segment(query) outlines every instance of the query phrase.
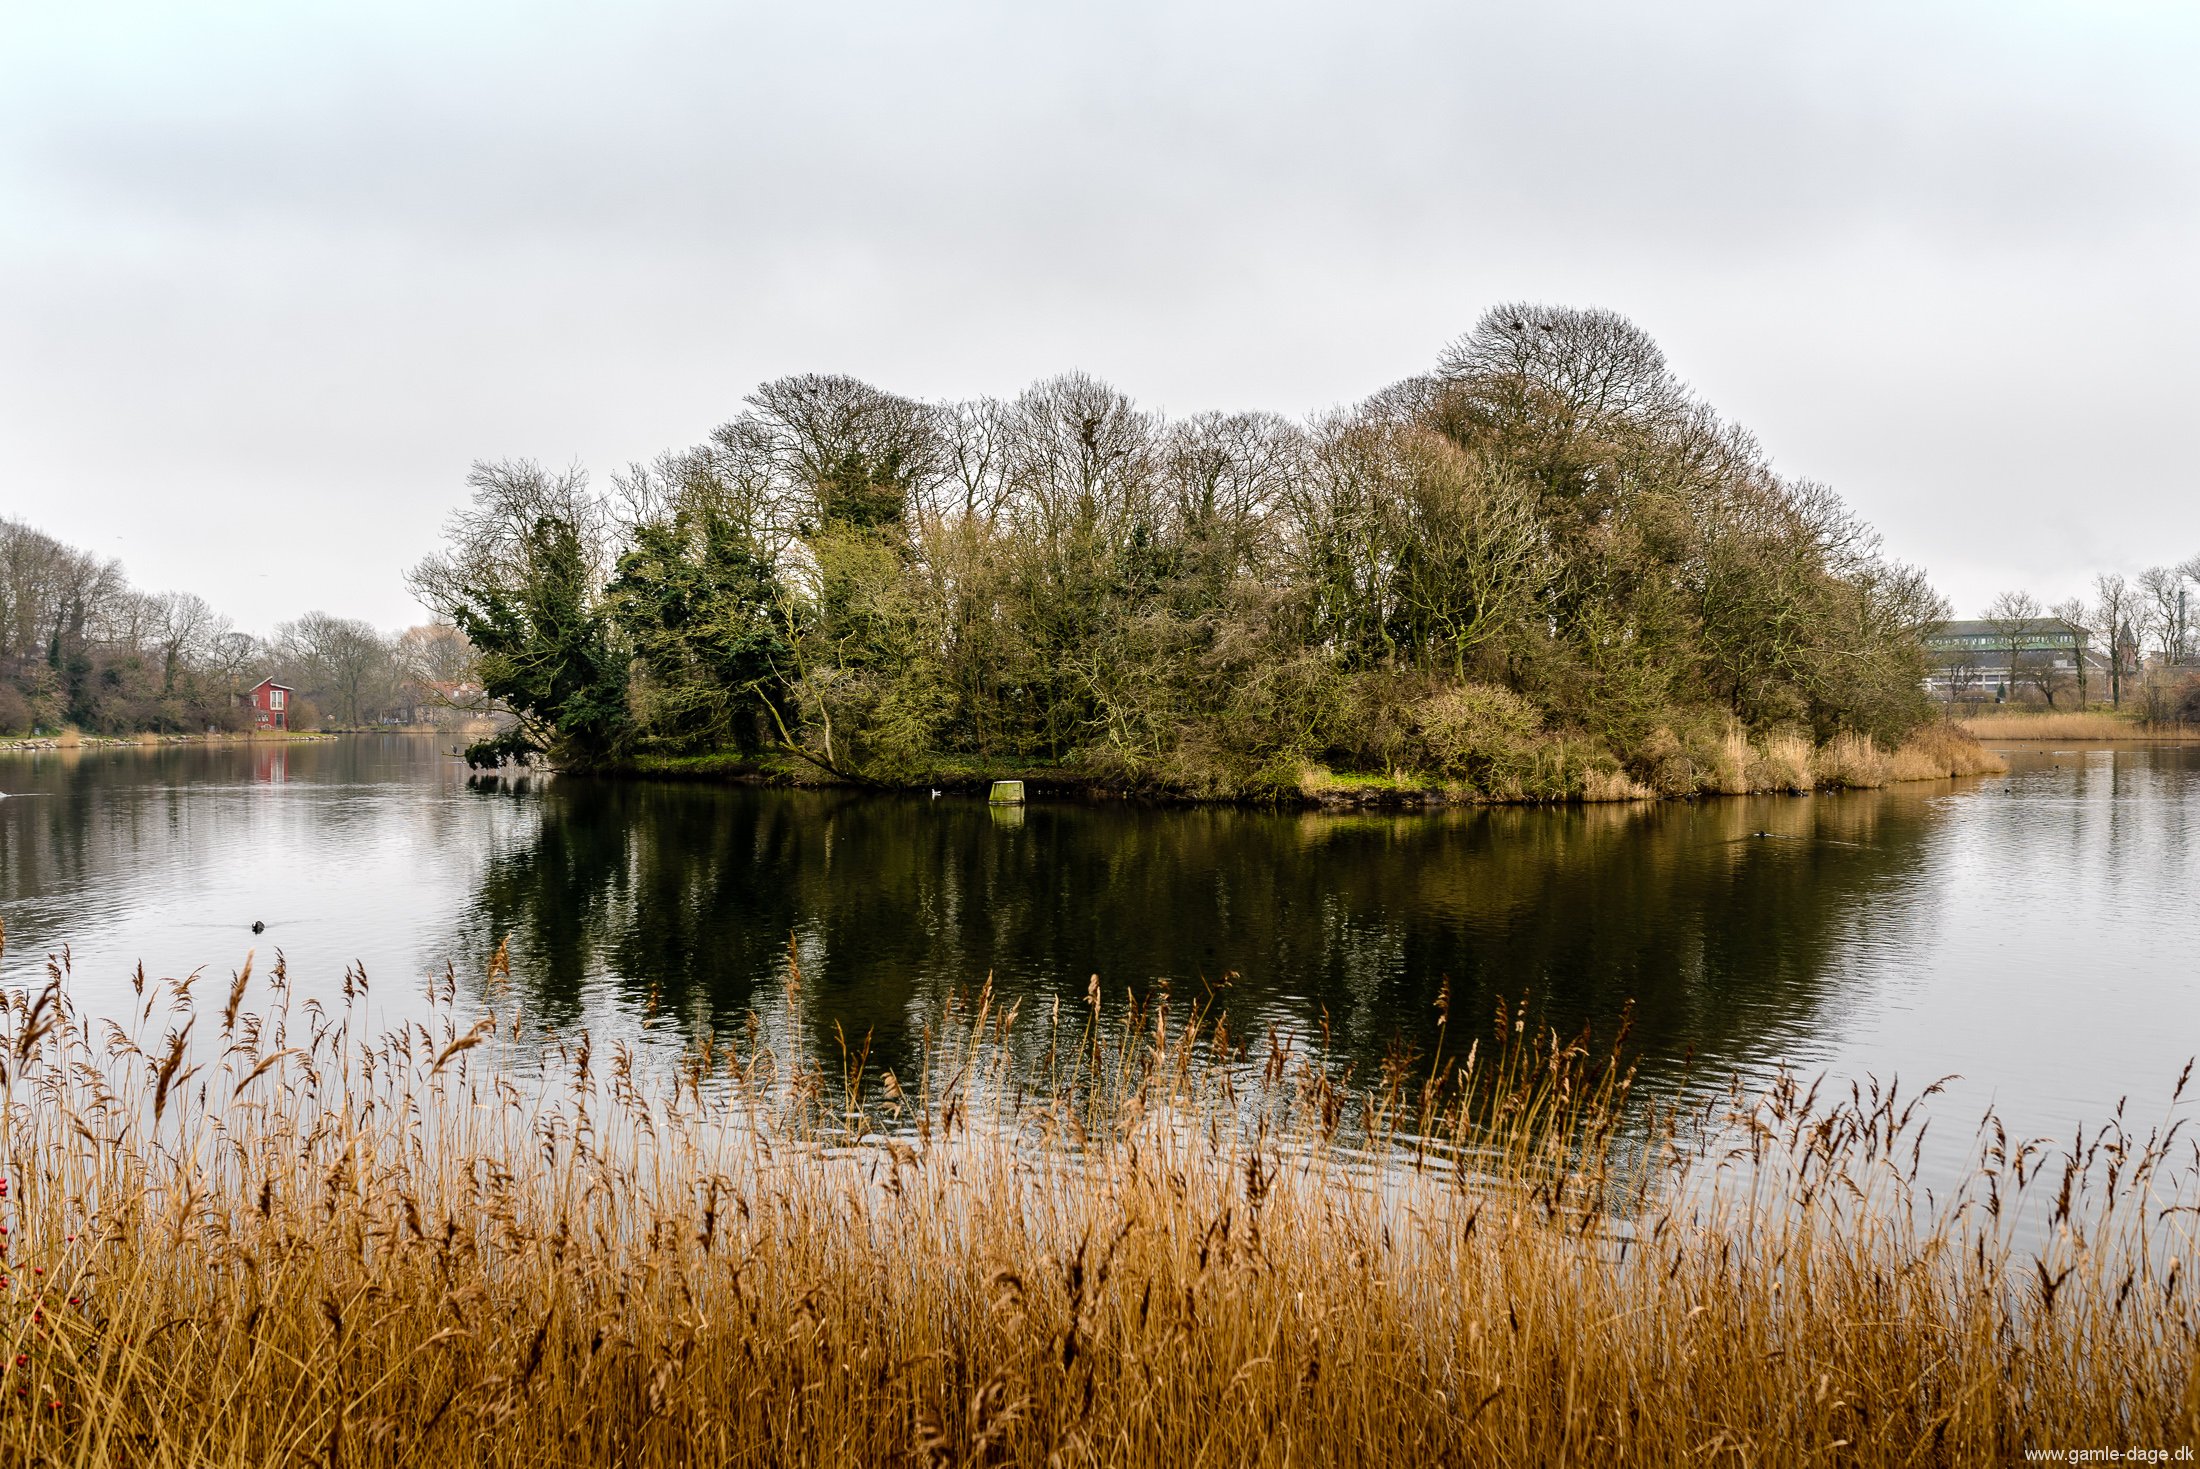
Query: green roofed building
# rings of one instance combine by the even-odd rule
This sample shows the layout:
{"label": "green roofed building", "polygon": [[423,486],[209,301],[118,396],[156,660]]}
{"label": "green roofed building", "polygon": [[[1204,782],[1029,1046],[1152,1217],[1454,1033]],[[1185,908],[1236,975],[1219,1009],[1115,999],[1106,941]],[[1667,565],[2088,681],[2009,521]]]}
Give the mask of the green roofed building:
{"label": "green roofed building", "polygon": [[2093,635],[2088,629],[2055,616],[2040,616],[2016,623],[1986,619],[1949,621],[1936,626],[1924,639],[1931,662],[1926,688],[1937,697],[1949,701],[2003,702],[2027,695],[2059,700],[2066,691],[2076,697],[2091,686],[2106,687],[2105,665],[2091,646]]}

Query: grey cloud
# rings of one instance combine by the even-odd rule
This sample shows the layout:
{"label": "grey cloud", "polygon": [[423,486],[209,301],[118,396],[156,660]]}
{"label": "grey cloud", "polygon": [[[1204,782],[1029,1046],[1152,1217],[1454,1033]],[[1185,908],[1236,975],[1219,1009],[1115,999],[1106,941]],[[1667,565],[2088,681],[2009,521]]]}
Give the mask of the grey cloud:
{"label": "grey cloud", "polygon": [[658,10],[653,26],[570,22],[441,51],[432,34],[408,30],[361,56],[335,41],[216,65],[238,97],[216,106],[189,89],[133,97],[97,87],[73,98],[28,150],[33,169],[60,197],[206,224],[304,218],[320,228],[417,230],[440,238],[606,232],[642,249],[691,247],[696,230],[767,230],[801,239],[865,232],[907,245],[962,237],[975,221],[1015,247],[1062,233],[1136,239],[1151,217],[1230,217],[1273,226],[1323,203],[1389,220],[1507,216],[1719,246],[1886,217],[1961,236],[2101,231],[2192,206],[2188,193],[2158,187],[2197,161],[2190,111],[2164,129],[2147,88],[2069,99],[2038,89],[2021,65],[1910,23],[1874,43],[1829,18],[1766,20],[1752,7],[1353,7],[1350,21],[1314,8],[1117,6],[1007,19],[988,7],[867,7]]}
{"label": "grey cloud", "polygon": [[[1665,341],[1679,368],[1795,471],[1830,479],[1967,603],[2000,578],[2071,579],[2124,543],[2200,541],[2178,429],[2200,157],[2196,22],[2171,6],[1170,4],[444,5],[48,8],[10,24],[0,75],[0,482],[31,517],[90,540],[119,507],[150,531],[123,546],[140,581],[197,586],[264,623],[322,597],[385,622],[410,615],[395,577],[426,546],[470,456],[521,453],[609,465],[701,434],[759,378],[809,368],[852,369],[920,394],[1010,391],[1037,373],[1085,365],[1168,407],[1319,408],[1415,370],[1490,301],[1525,295],[1627,310]],[[306,543],[347,524],[343,564],[291,574],[275,548]],[[2120,540],[2070,489],[2089,474],[2147,531]]]}

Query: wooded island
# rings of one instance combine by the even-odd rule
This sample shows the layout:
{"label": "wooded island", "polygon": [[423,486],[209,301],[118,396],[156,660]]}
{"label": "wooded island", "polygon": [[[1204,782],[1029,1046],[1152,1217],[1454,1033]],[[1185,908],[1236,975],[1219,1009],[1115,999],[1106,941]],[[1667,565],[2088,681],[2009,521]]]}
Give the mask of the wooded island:
{"label": "wooded island", "polygon": [[745,773],[784,779],[915,785],[1039,773],[1129,789],[1228,798],[1412,787],[1479,799],[1552,800],[1795,788],[1950,775],[1988,758],[1934,720],[1922,634],[1948,613],[1920,570],[1893,562],[1828,487],[1780,475],[1756,440],[1691,394],[1646,334],[1611,312],[1507,304],[1491,311],[1428,372],[1308,422],[1253,412],[1166,418],[1083,374],[1042,381],[1012,401],[921,403],[839,376],[769,382],[705,442],[615,475],[609,492],[527,461],[477,464],[443,552],[415,569],[414,590],[473,641],[482,685],[518,722],[469,753],[478,763],[547,757],[573,770]]}

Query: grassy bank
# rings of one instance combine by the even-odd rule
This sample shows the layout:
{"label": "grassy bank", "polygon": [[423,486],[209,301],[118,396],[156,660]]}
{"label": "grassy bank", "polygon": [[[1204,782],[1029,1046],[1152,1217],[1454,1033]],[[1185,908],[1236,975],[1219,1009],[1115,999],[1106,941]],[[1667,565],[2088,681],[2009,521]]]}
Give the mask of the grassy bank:
{"label": "grassy bank", "polygon": [[1958,721],[1962,728],[1980,741],[2034,741],[2095,742],[2124,741],[2162,743],[2200,741],[2200,726],[2177,723],[2166,724],[2146,721],[2135,716],[2108,712],[2046,712],[2034,713],[2009,712],[1980,715]]}
{"label": "grassy bank", "polygon": [[623,1046],[570,1037],[527,1080],[512,1005],[472,1026],[445,1005],[423,1026],[370,1035],[362,980],[343,1014],[290,1003],[280,965],[269,978],[148,983],[130,1027],[79,1015],[60,984],[6,1004],[4,1352],[0,1462],[102,1465],[1678,1463],[2009,1464],[2028,1446],[2185,1446],[2200,1438],[2200,1319],[2190,1279],[2199,1164],[2179,1138],[2111,1122],[2063,1151],[1981,1130],[1977,1172],[1955,1198],[1917,1187],[1924,1108],[1895,1091],[1734,1093],[1699,1111],[1664,1113],[1631,1096],[1627,1072],[1500,1009],[1492,1033],[1352,1079],[1290,1037],[1231,1038],[1165,1007],[1016,1018],[987,1000],[941,1018],[925,1075],[850,1081],[810,1071],[797,1038],[767,1028],[697,1044],[677,1074],[652,1081]]}
{"label": "grassy bank", "polygon": [[[1133,778],[1121,771],[1032,767],[971,761],[936,764],[880,785],[884,788],[981,792],[994,780],[1021,780],[1035,793],[1121,795],[1355,806],[1596,802],[1861,789],[2006,771],[2006,764],[1955,724],[1925,725],[1891,752],[1864,736],[1844,735],[1820,746],[1793,732],[1751,737],[1737,727],[1689,740],[1670,735],[1632,765],[1622,764],[1591,742],[1544,735],[1498,747],[1488,742],[1467,751],[1452,774],[1403,767],[1384,772],[1338,771],[1299,764],[1252,782],[1194,779]],[[727,753],[635,756],[597,771],[613,777],[808,785],[833,778],[816,766],[782,754],[756,757]]]}

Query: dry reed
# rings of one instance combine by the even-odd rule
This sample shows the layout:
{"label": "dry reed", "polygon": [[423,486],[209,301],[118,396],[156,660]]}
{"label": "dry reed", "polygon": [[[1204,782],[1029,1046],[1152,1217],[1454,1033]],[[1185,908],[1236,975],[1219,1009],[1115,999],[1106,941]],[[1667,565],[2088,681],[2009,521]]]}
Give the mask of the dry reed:
{"label": "dry reed", "polygon": [[1897,781],[1946,778],[2007,773],[2007,763],[1981,745],[1975,736],[1955,724],[1931,724],[1913,732],[1890,760],[1890,779]]}
{"label": "dry reed", "polygon": [[1657,795],[1654,790],[1634,780],[1623,771],[1606,771],[1592,767],[1583,772],[1582,801],[1590,803],[1625,802],[1652,799]]}
{"label": "dry reed", "polygon": [[1727,765],[1739,767],[1739,788],[1751,791],[1804,793],[1814,789],[1868,789],[1898,783],[2004,773],[2007,765],[1962,727],[1939,722],[1916,729],[1892,753],[1880,750],[1870,736],[1843,732],[1816,749],[1799,733],[1772,733],[1753,746],[1737,731],[1730,731],[1714,789],[1730,790]]}
{"label": "dry reed", "polygon": [[[0,1461],[76,1465],[1686,1463],[2003,1464],[2035,1446],[2191,1444],[2200,1428],[2191,1208],[2200,1159],[2114,1120],[2061,1151],[1981,1130],[1977,1172],[1955,1198],[1928,1198],[1916,1180],[1924,1110],[1889,1087],[1825,1098],[1785,1081],[1682,1112],[1633,1098],[1627,1071],[1500,1005],[1491,1037],[1353,1078],[1326,1064],[1321,1045],[1272,1033],[1241,1047],[1218,1025],[1156,1003],[1019,1020],[987,994],[943,1017],[921,1076],[866,1075],[859,1043],[839,1078],[816,1073],[798,1036],[705,1038],[662,1074],[586,1034],[530,1049],[512,1012],[464,1024],[446,982],[429,1017],[369,1036],[364,975],[347,975],[342,1010],[292,1004],[283,966],[255,979],[249,965],[225,987],[141,980],[131,1025],[80,1014],[55,961],[49,984],[5,1002],[6,1272]],[[482,1002],[505,1004],[501,955]]]}
{"label": "dry reed", "polygon": [[1715,750],[1711,768],[1701,783],[1704,791],[1732,795],[1745,794],[1750,791],[1749,776],[1752,754],[1746,733],[1737,722],[1728,725]]}
{"label": "dry reed", "polygon": [[1852,788],[1872,788],[1886,785],[1891,777],[1893,761],[1879,751],[1870,736],[1845,733],[1837,736],[1816,752],[1812,760],[1811,775],[1817,785]]}
{"label": "dry reed", "polygon": [[1766,736],[1755,746],[1746,773],[1747,784],[1754,791],[1804,793],[1813,789],[1816,783],[1814,748],[1807,737],[1791,733],[1774,733]]}
{"label": "dry reed", "polygon": [[2171,742],[2200,737],[2200,731],[2184,725],[2156,725],[2132,716],[2102,712],[2040,713],[2009,712],[1975,716],[1960,721],[1961,727],[1977,738],[2005,741],[2061,741],[2084,742],[2125,741]]}

